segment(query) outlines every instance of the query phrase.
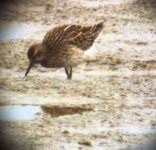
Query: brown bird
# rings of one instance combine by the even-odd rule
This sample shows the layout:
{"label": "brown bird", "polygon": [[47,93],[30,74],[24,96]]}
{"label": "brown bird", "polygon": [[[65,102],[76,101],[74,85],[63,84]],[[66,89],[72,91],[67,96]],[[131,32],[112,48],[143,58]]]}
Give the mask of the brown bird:
{"label": "brown bird", "polygon": [[30,62],[29,66],[25,74],[26,77],[27,75],[34,64],[39,64],[44,67],[51,68],[57,68],[61,67],[65,68],[65,72],[67,76],[68,80],[72,78],[72,68],[85,61],[85,56],[84,51],[88,49],[93,45],[94,41],[97,37],[101,31],[103,27],[103,22],[100,23],[88,26],[74,25],[64,25],[56,27],[46,33],[42,42],[40,43],[35,44],[30,47],[27,54]]}

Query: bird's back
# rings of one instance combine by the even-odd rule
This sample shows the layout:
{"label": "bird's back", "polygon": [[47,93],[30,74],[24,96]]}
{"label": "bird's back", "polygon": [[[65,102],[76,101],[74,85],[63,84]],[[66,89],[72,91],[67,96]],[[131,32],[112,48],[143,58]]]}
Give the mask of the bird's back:
{"label": "bird's back", "polygon": [[44,38],[42,43],[46,46],[46,49],[54,55],[58,53],[61,49],[67,46],[72,46],[80,48],[82,50],[86,50],[90,48],[101,31],[103,27],[103,22],[97,24],[89,26],[73,25],[64,25],[56,27],[49,31],[47,33]]}

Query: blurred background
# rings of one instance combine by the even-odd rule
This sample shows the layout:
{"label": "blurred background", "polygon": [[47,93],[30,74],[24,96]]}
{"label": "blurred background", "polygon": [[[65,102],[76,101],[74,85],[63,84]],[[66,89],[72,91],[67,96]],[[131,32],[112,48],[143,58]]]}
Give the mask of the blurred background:
{"label": "blurred background", "polygon": [[[45,150],[49,149],[58,150],[72,150],[83,149],[87,150],[91,149],[96,150],[114,150],[121,149],[128,150],[151,149],[155,149],[156,123],[156,0],[26,0],[7,0],[0,3],[0,98],[0,137],[1,145],[6,149],[26,150],[30,149]],[[37,66],[33,68],[29,76],[24,79],[24,74],[28,65],[27,50],[31,44],[42,41],[44,36],[47,31],[58,25],[67,24],[75,24],[88,25],[104,21],[104,28],[92,47],[87,53],[94,57],[94,61],[88,61],[74,69],[74,79],[68,82],[64,74],[64,69],[48,69]]]}

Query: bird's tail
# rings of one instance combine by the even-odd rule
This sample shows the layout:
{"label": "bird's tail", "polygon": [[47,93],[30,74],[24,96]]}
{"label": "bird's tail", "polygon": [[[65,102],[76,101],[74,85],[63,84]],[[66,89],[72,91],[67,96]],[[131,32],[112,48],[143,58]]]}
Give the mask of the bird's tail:
{"label": "bird's tail", "polygon": [[102,30],[104,22],[100,22],[100,23],[93,25],[92,30],[93,35],[94,34],[98,33]]}
{"label": "bird's tail", "polygon": [[93,25],[90,31],[90,32],[93,36],[95,40],[103,28],[104,24],[104,22],[100,22],[100,23]]}

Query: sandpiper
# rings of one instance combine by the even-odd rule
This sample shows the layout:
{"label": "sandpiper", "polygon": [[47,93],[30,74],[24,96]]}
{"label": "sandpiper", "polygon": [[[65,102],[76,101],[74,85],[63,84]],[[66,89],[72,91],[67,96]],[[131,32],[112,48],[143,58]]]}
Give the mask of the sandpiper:
{"label": "sandpiper", "polygon": [[103,22],[100,22],[100,23],[92,25],[85,26],[81,25],[64,25],[58,26],[47,32],[42,42],[40,43],[33,44],[29,49],[27,54],[30,62],[27,70],[25,74],[25,76],[27,76],[30,70],[34,65],[35,64],[39,64],[44,67],[51,68],[56,68],[63,67],[67,76],[67,79],[72,79],[72,68],[85,61],[85,55],[84,51],[90,48],[101,31],[103,27]]}

